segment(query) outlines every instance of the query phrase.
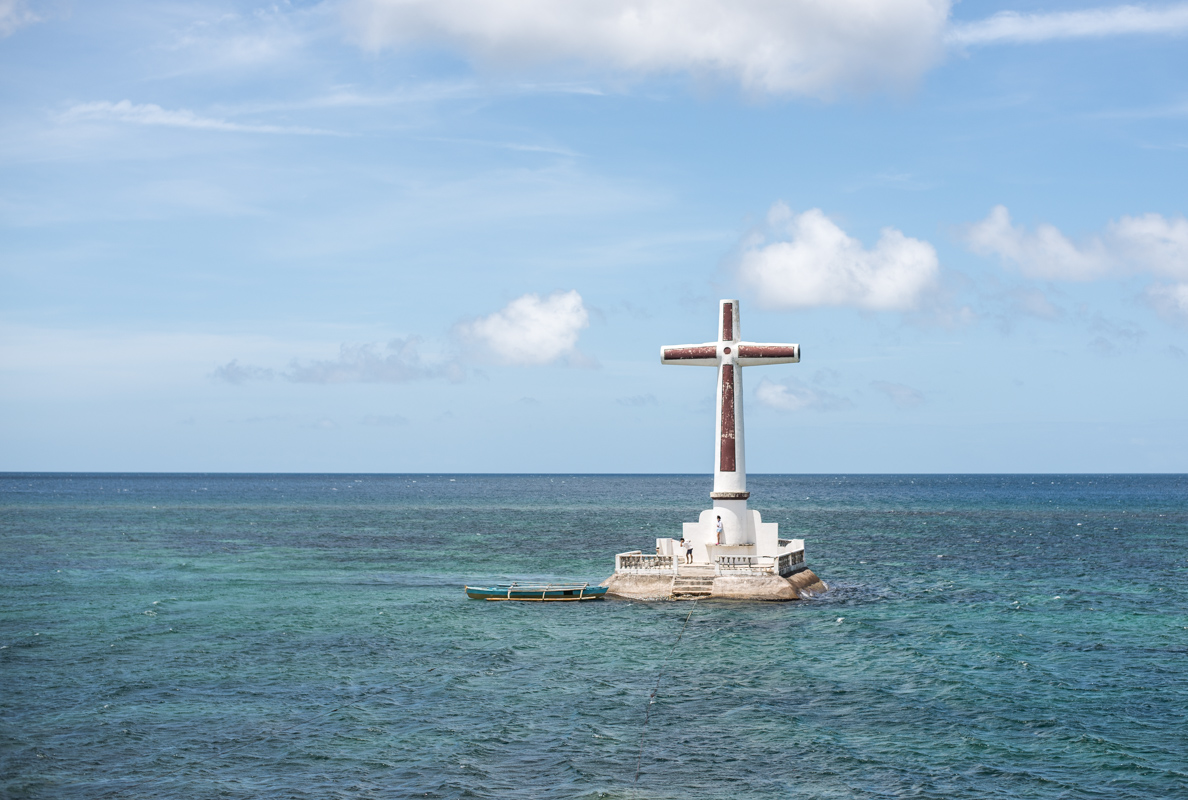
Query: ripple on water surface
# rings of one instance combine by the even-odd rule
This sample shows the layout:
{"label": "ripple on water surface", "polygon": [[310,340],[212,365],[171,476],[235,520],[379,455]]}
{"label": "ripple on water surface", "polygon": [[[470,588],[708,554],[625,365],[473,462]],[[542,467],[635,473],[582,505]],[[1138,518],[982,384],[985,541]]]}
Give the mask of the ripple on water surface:
{"label": "ripple on water surface", "polygon": [[810,563],[833,591],[813,602],[511,604],[468,601],[459,587],[467,580],[605,578],[614,552],[647,547],[701,510],[708,478],[681,476],[298,476],[10,475],[0,476],[3,612],[0,616],[0,795],[31,798],[190,797],[650,797],[1154,798],[1188,796],[1188,684],[1183,667],[1188,650],[1188,479],[1174,476],[751,476],[752,503],[785,534],[807,538]]}

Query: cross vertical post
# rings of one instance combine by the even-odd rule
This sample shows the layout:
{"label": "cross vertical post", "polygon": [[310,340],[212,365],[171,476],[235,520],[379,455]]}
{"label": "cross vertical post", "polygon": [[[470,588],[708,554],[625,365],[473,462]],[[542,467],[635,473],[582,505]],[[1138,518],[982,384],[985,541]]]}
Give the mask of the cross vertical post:
{"label": "cross vertical post", "polygon": [[714,502],[713,524],[720,515],[724,528],[722,545],[754,545],[756,531],[745,506],[749,495],[746,486],[742,367],[800,362],[799,346],[795,344],[761,344],[741,341],[739,302],[735,299],[722,299],[720,303],[717,341],[694,345],[666,346],[661,348],[661,364],[711,366],[717,369],[716,423],[714,480],[711,498]]}

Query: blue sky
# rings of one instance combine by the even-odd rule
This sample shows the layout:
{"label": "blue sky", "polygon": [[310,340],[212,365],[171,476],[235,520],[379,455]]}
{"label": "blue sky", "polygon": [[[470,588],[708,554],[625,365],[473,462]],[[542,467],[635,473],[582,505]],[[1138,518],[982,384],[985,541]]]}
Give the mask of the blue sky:
{"label": "blue sky", "polygon": [[713,340],[718,298],[739,297],[745,339],[801,344],[802,363],[745,370],[748,469],[754,472],[1188,472],[1188,5],[839,0],[835,2],[466,0],[360,0],[281,3],[0,1],[0,470],[710,472],[713,448],[713,371],[659,365],[659,346]]}

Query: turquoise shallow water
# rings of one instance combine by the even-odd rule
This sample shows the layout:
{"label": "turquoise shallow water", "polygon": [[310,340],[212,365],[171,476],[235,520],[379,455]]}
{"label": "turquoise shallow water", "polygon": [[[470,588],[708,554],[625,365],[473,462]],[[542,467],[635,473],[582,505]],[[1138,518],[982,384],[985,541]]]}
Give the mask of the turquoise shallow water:
{"label": "turquoise shallow water", "polygon": [[655,603],[515,604],[468,601],[462,583],[513,578],[604,579],[617,551],[643,548],[695,518],[708,496],[709,478],[700,476],[213,476],[0,474],[0,796],[11,798],[489,798],[789,798],[1188,798],[1188,476],[750,476],[751,503],[787,534],[807,538],[809,565],[833,587],[822,599],[800,603]]}

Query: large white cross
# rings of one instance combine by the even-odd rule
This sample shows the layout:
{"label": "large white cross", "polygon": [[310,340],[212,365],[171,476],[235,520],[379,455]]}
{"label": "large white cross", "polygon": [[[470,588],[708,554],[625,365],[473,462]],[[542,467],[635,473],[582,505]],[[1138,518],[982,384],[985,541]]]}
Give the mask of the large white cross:
{"label": "large white cross", "polygon": [[800,347],[796,344],[757,343],[740,341],[738,300],[720,300],[720,332],[719,341],[693,345],[666,346],[661,348],[662,364],[718,367],[714,487],[710,498],[722,501],[743,501],[743,509],[747,498],[744,445],[742,374],[738,367],[800,362]]}

